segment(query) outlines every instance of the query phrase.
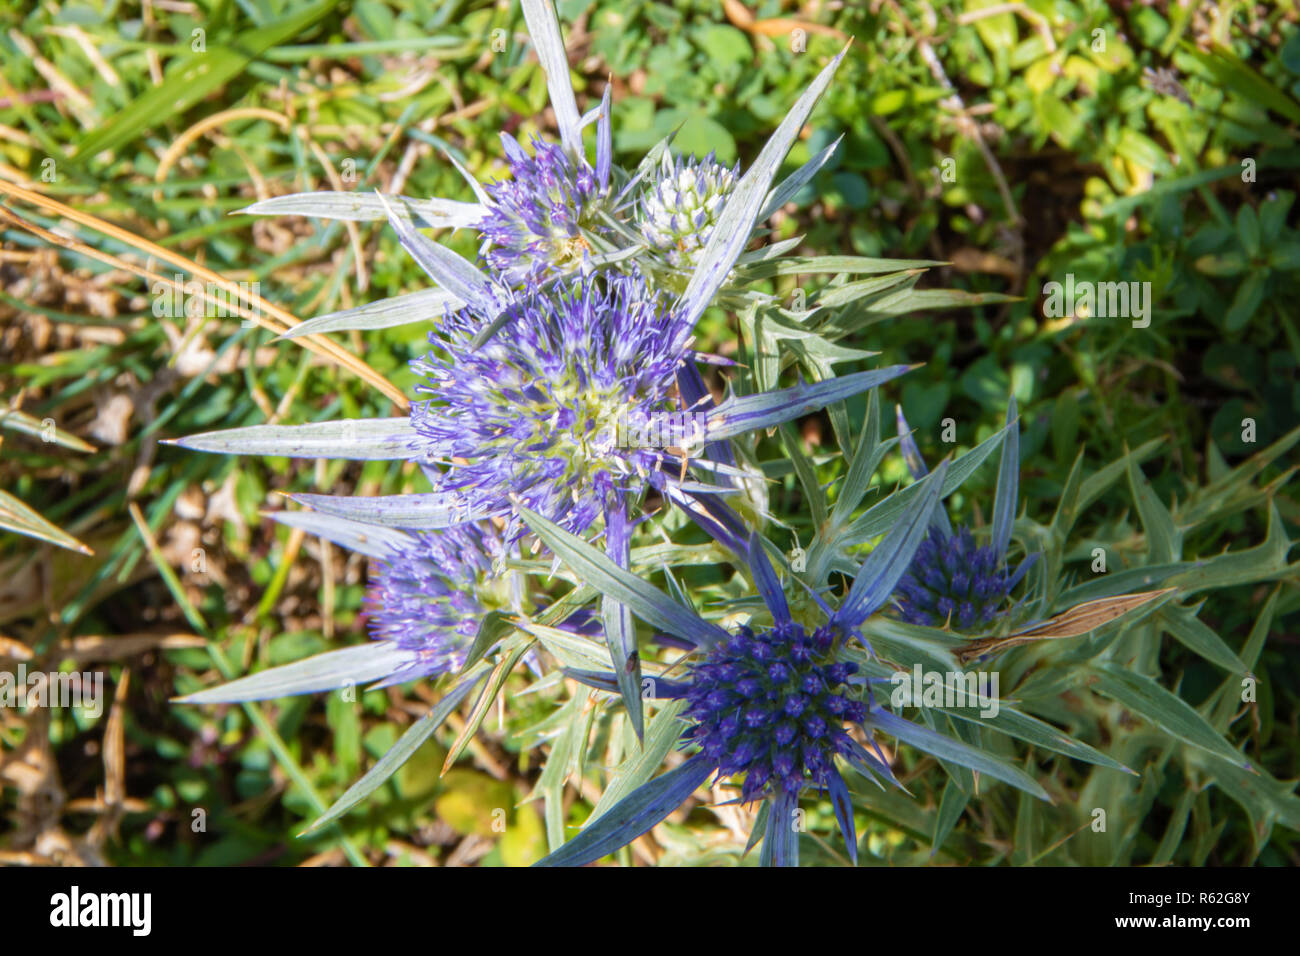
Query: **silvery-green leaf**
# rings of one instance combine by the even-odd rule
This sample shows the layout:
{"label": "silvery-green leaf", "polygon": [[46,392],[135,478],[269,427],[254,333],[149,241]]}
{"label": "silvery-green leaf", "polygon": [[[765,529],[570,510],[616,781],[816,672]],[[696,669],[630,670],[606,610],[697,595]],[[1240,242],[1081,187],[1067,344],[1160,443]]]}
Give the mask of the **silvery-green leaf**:
{"label": "silvery-green leaf", "polygon": [[1020,465],[1019,448],[1019,425],[1016,402],[1013,395],[1009,401],[1006,419],[1006,436],[1002,445],[993,513],[990,545],[1001,560],[1005,556],[1011,537],[1018,497],[1018,481]]}
{"label": "silvery-green leaf", "polygon": [[612,109],[611,92],[612,84],[607,84],[599,107],[593,111],[597,117],[597,159],[595,170],[597,181],[603,190],[608,187],[612,164],[612,136],[611,121]]}
{"label": "silvery-green leaf", "polygon": [[794,173],[781,182],[769,195],[766,202],[757,217],[760,222],[766,219],[791,200],[798,191],[816,175],[834,153],[844,138],[842,133],[836,140],[821,150]]}
{"label": "silvery-green leaf", "polygon": [[873,749],[869,750],[855,740],[850,740],[847,751],[842,754],[847,763],[865,779],[871,782],[880,790],[882,795],[889,793],[886,783],[898,788],[905,793],[910,793],[896,778],[876,743],[871,741]]}
{"label": "silvery-green leaf", "polygon": [[467,651],[464,662],[461,667],[462,672],[469,670],[494,646],[515,629],[515,624],[500,609],[492,609],[482,617],[474,640]]}
{"label": "silvery-green leaf", "polygon": [[848,398],[905,374],[915,366],[896,365],[880,369],[854,373],[814,383],[801,383],[795,386],[747,396],[734,396],[724,401],[708,414],[707,440],[715,441],[736,436],[752,430],[764,429],[818,410],[833,402]]}
{"label": "silvery-green leaf", "polygon": [[798,807],[798,795],[793,791],[782,789],[770,800],[771,806],[766,825],[763,845],[760,855],[760,865],[767,867],[797,867],[799,858],[798,836],[800,829],[796,824],[795,813]]}
{"label": "silvery-green leaf", "polygon": [[[54,426],[52,419],[40,420],[17,409],[0,409],[0,427],[10,429],[37,438],[50,441],[54,444],[80,452],[89,453],[96,451],[95,447],[80,438]],[[49,422],[48,428],[45,421]]]}
{"label": "silvery-green leaf", "polygon": [[854,657],[864,675],[871,678],[892,679],[898,672],[895,667],[909,670],[920,664],[923,670],[945,673],[958,669],[959,665],[951,650],[964,644],[967,638],[934,628],[927,628],[910,624],[888,615],[877,614],[863,623],[861,630],[869,645],[880,657],[892,662],[894,666],[866,657],[860,660]]}
{"label": "silvery-green leaf", "polygon": [[749,239],[777,170],[831,79],[847,51],[847,45],[823,70],[798,100],[766,143],[752,165],[743,175],[724,205],[709,239],[700,255],[697,267],[679,300],[686,318],[685,326],[689,329],[711,303]]}
{"label": "silvery-green leaf", "polygon": [[1279,781],[1266,774],[1261,774],[1252,767],[1246,769],[1211,757],[1208,769],[1213,775],[1214,784],[1250,814],[1258,841],[1257,846],[1261,848],[1268,843],[1268,832],[1274,820],[1292,830],[1300,830],[1300,800],[1294,793],[1294,782]]}
{"label": "silvery-green leaf", "polygon": [[1197,562],[1180,562],[1172,564],[1155,566],[1151,565],[1108,572],[1062,592],[1057,599],[1055,607],[1069,608],[1089,602],[1120,595],[1156,589],[1178,577],[1197,568]]}
{"label": "silvery-green leaf", "polygon": [[565,668],[576,671],[607,671],[610,664],[610,655],[607,648],[593,638],[561,628],[551,627],[523,619],[517,626],[537,639],[547,651]]}
{"label": "silvery-green leaf", "polygon": [[804,241],[805,237],[800,235],[763,246],[757,249],[744,252],[737,258],[737,266],[747,266],[772,260],[777,259],[798,246]]}
{"label": "silvery-green leaf", "polygon": [[891,443],[880,441],[879,392],[874,390],[869,393],[866,415],[862,430],[832,512],[833,526],[838,527],[846,521],[867,493],[871,478]]}
{"label": "silvery-green leaf", "polygon": [[[791,424],[787,423],[780,427],[781,437],[789,462],[793,468],[808,505],[813,528],[820,528],[826,523],[828,507],[825,489],[819,481],[812,463],[801,447],[802,441]],[[873,398],[877,393],[873,390],[870,394]]]}
{"label": "silvery-green leaf", "polygon": [[[601,619],[616,678],[625,709],[638,740],[643,737],[643,717],[641,691],[641,669],[634,624],[630,608],[613,595],[606,593],[601,597]],[[621,569],[627,570],[630,560],[630,533],[627,514],[620,505],[606,510],[606,535],[608,556],[611,562]]]}
{"label": "silvery-green leaf", "polygon": [[[897,520],[898,516],[914,496],[921,493],[919,482],[902,489],[870,508],[848,525],[838,542],[841,547],[848,547],[865,542],[889,530]],[[945,497],[961,485],[999,444],[1006,433],[1005,427],[951,463],[940,497]]]}
{"label": "silvery-green leaf", "polygon": [[411,543],[411,537],[398,529],[358,521],[314,511],[280,511],[268,513],[273,520],[288,527],[298,528],[356,552],[373,558],[386,559]]}
{"label": "silvery-green leaf", "polygon": [[510,322],[512,317],[510,311],[500,310],[476,332],[468,348],[475,350],[494,337],[497,332]]}
{"label": "silvery-green leaf", "polygon": [[631,193],[638,183],[658,167],[664,154],[668,149],[676,134],[675,130],[655,144],[643,157],[630,179],[623,187],[615,198],[614,202],[616,206],[622,203]]}
{"label": "silvery-green leaf", "polygon": [[1127,472],[1131,490],[1142,522],[1142,527],[1148,542],[1148,561],[1153,564],[1165,564],[1178,560],[1182,554],[1182,533],[1176,525],[1170,512],[1160,500],[1135,462],[1128,457]]}
{"label": "silvery-green leaf", "polygon": [[582,866],[617,850],[651,829],[675,810],[712,774],[716,766],[701,755],[696,755],[674,769],[640,786],[598,819],[588,825],[572,839],[534,865],[539,867]]}
{"label": "silvery-green leaf", "polygon": [[642,747],[627,758],[612,775],[608,784],[598,800],[586,824],[589,825],[617,806],[624,797],[649,780],[680,738],[684,726],[678,715],[686,706],[685,701],[675,700],[665,703],[651,720],[646,729]]}
{"label": "silvery-green leaf", "polygon": [[664,482],[662,490],[666,498],[676,505],[713,538],[736,554],[744,554],[746,529],[737,515],[711,495],[696,496],[680,491],[675,481]]}
{"label": "silvery-green leaf", "polygon": [[978,726],[984,726],[1051,751],[1062,754],[1078,760],[1130,774],[1135,773],[1132,769],[1089,746],[1067,735],[1052,725],[1003,703],[999,705],[997,714],[990,717],[978,712],[963,711],[959,708],[940,708],[950,715]]}
{"label": "silvery-green leaf", "polygon": [[481,184],[477,180],[449,151],[444,150],[443,154],[460,174],[474,193],[481,207],[486,209],[492,205],[492,199]]}
{"label": "silvery-green leaf", "polygon": [[1153,455],[1165,442],[1164,438],[1157,437],[1149,440],[1136,448],[1128,452],[1119,460],[1109,463],[1082,481],[1072,508],[1069,524],[1063,524],[1058,530],[1063,534],[1069,531],[1075,518],[1103,495],[1125,472],[1129,461],[1140,464]]}
{"label": "silvery-green leaf", "polygon": [[891,530],[863,562],[843,603],[834,616],[834,622],[846,628],[855,629],[886,602],[910,564],[913,556],[928,532],[932,514],[940,499],[941,490],[949,464],[946,460],[934,472],[919,483],[924,486],[922,493],[904,510]]}
{"label": "silvery-green leaf", "polygon": [[199,434],[175,440],[173,443],[189,449],[224,454],[272,455],[299,458],[318,458],[360,460],[392,460],[409,459],[417,455],[410,446],[420,438],[407,417],[379,419],[351,419],[295,425],[260,425]]}
{"label": "silvery-green leaf", "polygon": [[[888,273],[828,287],[816,296],[816,305],[824,310],[840,309],[844,306],[872,297],[900,285],[912,286],[923,270],[918,269]],[[879,304],[872,303],[872,311]],[[837,322],[844,317],[836,316]]]}
{"label": "silvery-green leaf", "polygon": [[896,316],[918,311],[964,308],[971,308],[982,305],[1008,303],[1020,301],[1020,297],[992,292],[972,293],[961,290],[935,289],[909,289],[881,302],[873,304],[872,309],[886,315]]}
{"label": "silvery-green leaf", "polygon": [[92,549],[65,532],[10,494],[0,490],[0,529],[12,531],[39,540],[45,541],[84,554],[93,554]]}
{"label": "silvery-green leaf", "polygon": [[947,781],[940,800],[939,810],[936,816],[932,840],[931,858],[935,855],[946,840],[957,823],[969,802],[971,796],[962,790],[951,776]]}
{"label": "silvery-green leaf", "polygon": [[439,727],[447,717],[484,678],[488,672],[484,666],[476,672],[465,676],[443,695],[434,707],[405,731],[394,746],[359,780],[354,784],[319,818],[303,831],[303,835],[314,832],[332,822],[357,805],[391,777]]}
{"label": "silvery-green leaf", "polygon": [[752,278],[765,278],[783,275],[796,275],[825,273],[850,274],[880,274],[921,269],[944,265],[942,261],[926,260],[901,260],[835,255],[837,256],[789,257],[748,267],[745,272]]}
{"label": "silvery-green leaf", "polygon": [[993,755],[977,749],[963,742],[921,726],[884,710],[877,709],[872,711],[864,722],[864,726],[877,728],[926,753],[1002,781],[1049,802],[1049,795],[1038,783],[1018,768]]}
{"label": "silvery-green leaf", "polygon": [[[851,348],[831,343],[821,334],[807,327],[797,314],[779,310],[762,310],[755,321],[755,328],[769,343],[788,342],[798,345],[825,362],[834,363],[875,357],[879,352]],[[806,312],[802,316],[810,316],[813,312]]]}
{"label": "silvery-green leaf", "polygon": [[1248,759],[1219,734],[1202,714],[1183,700],[1148,677],[1113,662],[1098,662],[1090,666],[1095,680],[1088,682],[1092,689],[1118,702],[1126,708],[1177,739],[1215,755],[1245,770],[1254,772]]}
{"label": "silvery-green leaf", "polygon": [[715,624],[704,621],[648,583],[619,567],[599,550],[532,511],[521,507],[519,511],[532,531],[585,583],[627,605],[646,622],[671,634],[704,646],[710,646],[728,637],[727,632]]}
{"label": "silvery-green leaf", "polygon": [[749,539],[747,556],[755,586],[776,622],[788,621],[791,617],[782,586],[765,552],[761,536],[756,532],[752,532]]}
{"label": "silvery-green leaf", "polygon": [[[358,221],[383,220],[387,218],[386,208],[376,194],[322,191],[287,195],[260,201],[237,212],[250,215],[297,215],[335,220]],[[396,195],[393,199],[401,201],[419,221],[422,228],[457,228],[477,225],[487,211],[481,204],[439,199],[425,200]]]}
{"label": "silvery-green leaf", "polygon": [[[643,697],[646,699],[682,701],[688,695],[689,683],[661,677],[645,678]],[[593,689],[616,695],[620,693],[617,680],[613,674],[606,670],[583,670],[567,667],[563,671],[563,675]]]}
{"label": "silvery-green leaf", "polygon": [[333,690],[347,686],[357,686],[390,676],[418,658],[418,653],[388,641],[381,641],[325,652],[306,659],[268,669],[219,686],[184,696],[175,702],[191,704],[214,704],[266,700],[295,695]]}
{"label": "silvery-green leaf", "polygon": [[[1225,464],[1211,472],[1212,481],[1209,485],[1189,490],[1187,499],[1179,510],[1180,522],[1187,526],[1195,526],[1215,514],[1222,514],[1225,503],[1249,501],[1249,496],[1240,493],[1248,490],[1254,478],[1293,447],[1300,439],[1300,425],[1262,450],[1229,470]],[[1159,443],[1161,439],[1154,439],[1139,448],[1144,449],[1154,442]]]}
{"label": "silvery-green leaf", "polygon": [[1234,675],[1249,674],[1250,669],[1215,631],[1196,616],[1198,611],[1175,604],[1168,604],[1159,611],[1160,625],[1185,646]]}
{"label": "silvery-green leaf", "polygon": [[928,469],[921,455],[913,437],[912,430],[906,419],[901,405],[896,405],[896,424],[900,448],[909,471],[914,480],[919,480],[928,474]]}
{"label": "silvery-green leaf", "polygon": [[323,513],[388,527],[414,530],[435,530],[491,516],[487,510],[470,508],[463,496],[454,493],[436,492],[398,495],[359,497],[342,495],[294,494],[288,496],[293,500]]}
{"label": "silvery-green leaf", "polygon": [[528,30],[547,80],[548,93],[554,110],[562,144],[571,156],[578,157],[583,154],[580,127],[580,117],[570,77],[568,59],[555,10],[551,0],[522,0],[521,4]]}
{"label": "silvery-green leaf", "polygon": [[756,846],[766,833],[771,804],[769,800],[761,801],[743,854],[747,855]]}
{"label": "silvery-green leaf", "polygon": [[830,775],[829,792],[837,821],[852,863],[857,865],[857,838],[851,798],[844,780],[838,772],[834,772]]}
{"label": "silvery-green leaf", "polygon": [[383,299],[357,307],[325,314],[303,322],[291,328],[279,337],[286,339],[329,332],[378,329],[422,322],[436,323],[446,316],[448,311],[459,311],[467,303],[443,289],[430,289]]}
{"label": "silvery-green leaf", "polygon": [[467,260],[446,247],[432,241],[416,230],[405,207],[396,207],[380,194],[375,194],[387,209],[389,223],[397,233],[400,243],[425,272],[445,290],[470,305],[483,317],[493,317],[499,312],[498,291],[494,282]]}

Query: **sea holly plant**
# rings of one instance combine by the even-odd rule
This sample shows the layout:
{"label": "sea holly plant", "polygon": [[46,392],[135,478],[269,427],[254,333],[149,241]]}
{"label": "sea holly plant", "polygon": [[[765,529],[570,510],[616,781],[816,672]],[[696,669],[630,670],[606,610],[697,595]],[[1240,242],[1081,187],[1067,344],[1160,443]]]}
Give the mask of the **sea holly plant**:
{"label": "sea holly plant", "polygon": [[[967,631],[989,629],[1010,611],[1007,600],[1039,555],[1031,554],[1012,572],[1006,562],[1018,498],[1019,434],[1015,398],[1010,399],[1000,461],[989,544],[978,545],[971,531],[964,526],[955,530],[943,509],[937,510],[925,541],[920,545],[908,569],[899,582],[894,602],[901,618],[911,623]],[[928,474],[900,405],[896,411],[900,447],[912,476],[918,480]]]}
{"label": "sea holly plant", "polygon": [[[631,246],[611,249],[601,236],[637,230],[613,216],[625,197],[631,217],[640,176],[612,170],[609,96],[587,117],[579,117],[555,12],[548,0],[527,0],[523,9],[547,80],[561,144],[534,143],[531,157],[517,142],[506,146],[513,177],[486,188],[472,181],[478,205],[414,204],[380,194],[363,201],[294,197],[258,212],[375,211],[388,219],[403,246],[439,288],[394,302],[396,312],[365,305],[362,325],[318,320],[295,331],[337,330],[414,321],[434,324],[431,356],[416,365],[432,398],[415,406],[409,419],[257,427],[186,438],[185,447],[227,453],[309,454],[313,457],[418,460],[433,486],[429,493],[366,500],[304,495],[299,500],[326,514],[410,530],[426,530],[505,516],[511,542],[523,532],[511,495],[579,531],[599,520],[609,553],[623,562],[631,505],[648,484],[674,500],[692,491],[686,459],[695,444],[713,446],[747,430],[768,428],[879,384],[907,371],[901,366],[735,396],[720,404],[680,409],[702,426],[651,448],[678,448],[675,455],[628,445],[626,422],[635,433],[667,413],[671,393],[699,378],[690,344],[695,325],[710,305],[725,304],[724,287],[743,258],[754,225],[794,194],[829,156],[827,152],[772,190],[778,168],[845,54],[841,51],[797,101],[749,169],[723,195],[704,197],[705,217],[694,213],[665,225],[680,231],[699,221],[689,273],[668,291],[654,279],[665,263],[657,251],[643,262],[634,254],[649,247],[642,236]],[[416,215],[424,226],[480,226],[488,273],[418,232]],[[628,707],[636,707],[637,655],[625,635],[626,613],[612,606],[606,612],[612,661],[623,676]],[[675,168],[657,164],[658,150],[640,173],[673,173],[683,188],[662,195],[685,207],[699,200]],[[597,158],[593,167],[582,153],[582,127],[597,123]],[[705,456],[716,472],[728,467],[716,451]],[[628,180],[616,197],[610,192],[620,180]]]}
{"label": "sea holly plant", "polygon": [[[850,858],[856,862],[858,844],[849,789],[839,766],[844,765],[875,784],[899,786],[880,747],[854,738],[846,724],[868,734],[877,730],[918,744],[930,743],[952,759],[986,771],[1045,799],[1045,791],[1016,768],[996,766],[959,740],[938,735],[889,711],[873,699],[869,681],[858,677],[859,665],[840,656],[844,644],[861,638],[861,624],[885,604],[925,535],[948,467],[946,463],[925,481],[925,489],[861,566],[841,604],[833,610],[818,598],[823,620],[816,624],[796,619],[757,533],[748,540],[746,562],[771,624],[745,624],[729,632],[686,611],[667,596],[629,577],[589,546],[536,515],[533,519],[539,535],[583,577],[605,588],[624,592],[634,613],[699,653],[683,680],[651,679],[651,688],[656,697],[686,700],[680,740],[695,752],[674,769],[641,785],[541,861],[541,865],[584,865],[618,849],[660,822],[711,776],[738,779],[738,801],[764,803],[751,845],[761,840],[764,864],[786,866],[798,864],[799,801],[805,790],[829,795]],[[570,676],[599,689],[614,690],[618,683],[612,674],[570,672]]]}
{"label": "sea holly plant", "polygon": [[[487,317],[468,308],[430,336],[433,352],[415,365],[431,398],[414,406],[409,419],[288,426],[267,425],[195,436],[179,441],[183,447],[223,453],[267,453],[333,458],[418,460],[433,487],[428,493],[375,497],[296,495],[295,499],[323,514],[381,528],[428,531],[491,518],[504,519],[506,540],[513,544],[528,531],[522,515],[526,506],[574,531],[586,532],[599,521],[609,553],[625,565],[631,508],[651,485],[670,498],[728,493],[733,486],[696,481],[687,475],[688,449],[721,442],[744,432],[771,427],[879,385],[907,372],[907,366],[893,366],[687,408],[681,416],[671,412],[680,374],[694,361],[688,347],[691,309],[673,306],[647,289],[637,274],[565,278],[546,290],[512,295],[500,314],[510,319],[510,332],[476,344]],[[624,689],[630,708],[640,708],[638,658],[623,626],[607,627],[613,663],[625,674]],[[642,443],[637,436],[665,421],[677,434]],[[605,616],[621,623],[624,612],[611,606]],[[712,461],[710,468],[725,471],[726,463]]]}

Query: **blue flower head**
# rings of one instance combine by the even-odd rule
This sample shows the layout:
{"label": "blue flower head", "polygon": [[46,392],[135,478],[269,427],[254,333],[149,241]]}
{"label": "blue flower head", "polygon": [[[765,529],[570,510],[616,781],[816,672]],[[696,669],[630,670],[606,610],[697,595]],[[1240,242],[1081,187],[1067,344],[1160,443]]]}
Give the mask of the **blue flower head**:
{"label": "blue flower head", "polygon": [[908,571],[900,581],[895,597],[901,617],[910,623],[934,627],[947,627],[964,631],[988,626],[1005,611],[1008,597],[1027,569],[1025,564],[1014,574],[1003,564],[993,546],[977,544],[970,530],[963,526],[948,534],[936,525],[931,525],[928,537],[919,548]]}
{"label": "blue flower head", "polygon": [[608,167],[602,177],[583,157],[573,158],[560,146],[533,138],[531,157],[508,135],[502,134],[512,178],[488,184],[486,188],[491,200],[479,225],[483,240],[481,252],[490,268],[509,285],[551,273],[566,273],[580,267],[590,248],[583,230],[595,230],[608,186]]}
{"label": "blue flower head", "polygon": [[272,516],[279,523],[317,535],[370,558],[370,586],[364,602],[371,640],[264,670],[183,698],[190,703],[218,703],[263,699],[367,685],[379,687],[460,671],[488,612],[517,609],[513,576],[501,573],[507,549],[490,523],[463,524],[453,528],[407,532],[367,521],[303,510],[275,512]]}
{"label": "blue flower head", "polygon": [[[920,545],[907,571],[900,580],[893,599],[901,619],[913,624],[967,631],[987,628],[1008,612],[1008,599],[1038,555],[1029,555],[1013,573],[1005,562],[1017,500],[1019,457],[1015,399],[1009,404],[994,514],[992,540],[984,546],[977,543],[971,531],[963,526],[954,529],[942,509],[937,510],[925,541]],[[900,406],[896,413],[900,442],[906,462],[915,479],[924,477],[927,472]]]}
{"label": "blue flower head", "polygon": [[410,663],[387,679],[385,685],[461,669],[484,615],[494,603],[494,571],[504,557],[504,547],[494,532],[475,522],[439,530],[413,533],[385,557],[376,560],[371,567],[371,586],[366,601],[372,638],[414,653]]}
{"label": "blue flower head", "polygon": [[477,348],[473,341],[482,324],[475,316],[452,317],[441,336],[430,336],[437,349],[412,365],[425,380],[418,390],[432,397],[413,406],[411,420],[425,447],[427,463],[455,458],[456,463],[435,477],[435,490],[461,495],[468,514],[497,514],[513,509],[513,498],[572,531],[582,531],[625,496],[639,494],[650,472],[664,459],[663,446],[678,446],[690,439],[690,427],[659,435],[656,442],[636,441],[632,426],[652,420],[683,426],[700,423],[697,418],[663,417],[675,407],[676,370],[689,355],[681,345],[684,320],[663,299],[652,294],[637,274],[563,278],[545,290],[520,293],[506,305],[504,331]]}
{"label": "blue flower head", "polygon": [[[703,653],[685,681],[652,680],[656,696],[685,699],[683,744],[699,750],[678,768],[646,784],[625,799],[633,809],[622,814],[613,809],[543,861],[544,865],[579,865],[605,855],[654,826],[712,774],[724,779],[742,774],[741,801],[769,800],[764,860],[783,865],[797,863],[797,844],[790,823],[802,792],[809,788],[828,793],[851,856],[856,859],[856,836],[849,792],[837,764],[843,762],[870,778],[894,779],[879,748],[868,749],[850,735],[845,724],[896,731],[912,724],[864,701],[866,683],[852,662],[839,660],[836,652],[887,599],[924,536],[948,467],[944,465],[929,479],[925,491],[904,511],[895,527],[866,559],[838,610],[823,605],[827,623],[812,630],[793,620],[778,578],[757,535],[749,537],[746,562],[773,623],[765,628],[742,627],[732,633],[695,617],[664,596],[640,586],[633,609],[652,624]],[[534,529],[550,544],[589,566],[582,544],[552,525],[531,515]],[[570,676],[604,690],[617,691],[615,675],[570,671]]]}
{"label": "blue flower head", "polygon": [[794,621],[780,620],[772,627],[755,631],[746,626],[715,647],[693,667],[686,697],[689,704],[686,715],[695,724],[686,734],[718,768],[720,778],[743,774],[742,798],[746,802],[783,793],[799,793],[807,784],[824,790],[832,785],[835,757],[852,757],[856,744],[843,728],[844,721],[862,722],[868,709],[845,684],[858,669],[855,663],[835,660],[839,634],[829,625],[810,632]]}

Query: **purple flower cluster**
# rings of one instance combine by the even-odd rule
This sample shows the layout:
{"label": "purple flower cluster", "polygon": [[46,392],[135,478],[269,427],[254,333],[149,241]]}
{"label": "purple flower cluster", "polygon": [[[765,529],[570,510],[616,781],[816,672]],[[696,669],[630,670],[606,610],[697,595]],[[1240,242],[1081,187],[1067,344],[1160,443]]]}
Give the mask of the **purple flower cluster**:
{"label": "purple flower cluster", "polygon": [[560,146],[533,139],[531,158],[510,135],[502,135],[512,178],[488,184],[486,188],[493,201],[480,224],[483,240],[481,252],[490,268],[509,285],[551,273],[565,273],[580,267],[590,248],[582,230],[596,228],[604,187],[594,169],[583,159],[573,159]]}
{"label": "purple flower cluster", "polygon": [[868,713],[864,703],[847,695],[846,680],[858,670],[854,663],[834,660],[836,641],[834,628],[824,625],[809,634],[804,627],[787,619],[757,633],[746,626],[710,650],[694,668],[686,698],[689,704],[686,714],[695,724],[685,735],[700,748],[710,763],[716,763],[720,778],[745,773],[741,796],[745,802],[782,793],[798,794],[807,784],[826,789],[838,774],[833,758],[853,753],[854,744],[842,724],[863,721]]}
{"label": "purple flower cluster", "polygon": [[430,397],[412,407],[412,424],[425,443],[425,464],[457,460],[443,472],[433,472],[435,491],[461,495],[466,514],[504,514],[520,503],[577,534],[590,526],[605,510],[642,489],[650,474],[665,461],[664,451],[626,442],[627,425],[674,408],[676,368],[690,354],[673,343],[685,337],[681,316],[647,289],[639,275],[568,276],[545,289],[517,293],[506,307],[504,331],[476,348],[472,339],[483,323],[476,316],[452,316],[440,336],[430,336],[435,350],[412,366],[426,381],[417,389]]}
{"label": "purple flower cluster", "polygon": [[483,583],[503,554],[503,544],[493,532],[478,524],[468,523],[438,531],[416,533],[387,559],[372,562],[370,588],[366,600],[371,635],[375,640],[389,641],[418,655],[410,665],[387,679],[384,683],[397,683],[460,669],[485,612]]}
{"label": "purple flower cluster", "polygon": [[990,624],[1003,612],[1009,595],[1024,573],[1011,574],[994,547],[977,545],[969,529],[962,527],[947,535],[939,526],[932,526],[926,539],[919,547],[907,572],[899,582],[895,597],[902,618],[912,624],[936,627],[949,627],[964,631]]}

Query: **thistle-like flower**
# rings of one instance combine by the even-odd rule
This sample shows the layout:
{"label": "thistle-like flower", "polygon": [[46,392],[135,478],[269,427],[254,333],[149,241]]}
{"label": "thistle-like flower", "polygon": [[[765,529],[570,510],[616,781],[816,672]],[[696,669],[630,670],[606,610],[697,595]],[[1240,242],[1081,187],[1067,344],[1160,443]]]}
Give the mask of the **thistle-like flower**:
{"label": "thistle-like flower", "polygon": [[494,575],[506,553],[500,538],[485,524],[469,523],[437,531],[417,532],[401,542],[388,556],[372,562],[367,600],[368,622],[372,638],[414,653],[412,664],[395,672],[383,685],[459,670],[487,609],[509,603],[500,578]]}
{"label": "thistle-like flower", "polygon": [[782,619],[773,627],[756,631],[744,626],[693,666],[686,698],[689,704],[685,715],[695,723],[686,734],[716,766],[720,778],[743,774],[742,800],[747,802],[787,791],[800,792],[807,784],[823,790],[831,786],[835,757],[852,758],[858,745],[841,726],[846,721],[861,723],[868,709],[844,683],[858,671],[856,663],[834,659],[838,635],[832,627],[822,626],[809,633],[801,624]]}
{"label": "thistle-like flower", "polygon": [[[523,293],[511,299],[503,313],[508,331],[475,348],[474,337],[483,324],[479,317],[462,315],[448,319],[442,336],[430,335],[436,350],[412,365],[425,381],[417,390],[431,397],[412,408],[412,425],[423,441],[427,462],[458,460],[435,478],[434,491],[455,494],[468,515],[499,514],[512,510],[512,497],[572,531],[581,532],[622,500],[638,495],[649,475],[665,458],[665,448],[687,446],[704,436],[703,416],[672,415],[677,366],[690,356],[679,344],[685,336],[681,314],[650,292],[637,274],[563,278],[547,290]],[[635,425],[652,421],[678,426],[656,436],[654,447],[640,447]]]}
{"label": "thistle-like flower", "polygon": [[[845,723],[889,732],[912,739],[926,738],[925,730],[874,705],[853,663],[839,659],[838,651],[886,601],[926,533],[947,469],[946,462],[927,480],[928,485],[863,564],[841,606],[834,611],[822,604],[827,623],[811,629],[793,619],[777,576],[756,534],[748,539],[747,558],[753,582],[774,622],[768,628],[746,626],[730,633],[695,616],[644,584],[632,609],[656,627],[703,653],[684,682],[651,677],[650,686],[657,697],[686,699],[689,727],[682,733],[682,746],[700,748],[678,768],[645,784],[625,798],[631,810],[613,808],[540,863],[544,865],[583,865],[615,850],[653,827],[712,775],[725,778],[743,774],[741,801],[768,800],[763,861],[779,865],[797,865],[798,847],[793,817],[804,789],[828,792],[851,856],[856,860],[856,836],[848,787],[836,764],[842,761],[870,779],[894,780],[886,759],[849,735]],[[598,554],[544,519],[532,515],[535,531],[555,549],[577,557],[590,573]],[[570,676],[603,690],[617,690],[616,675],[570,671]],[[612,589],[618,587],[616,570],[610,569]]]}
{"label": "thistle-like flower", "polygon": [[712,153],[703,159],[675,159],[665,150],[657,175],[645,188],[637,212],[637,223],[641,233],[652,247],[660,251],[675,268],[689,271],[694,268],[716,224],[724,202],[734,189],[739,176],[738,166],[728,169],[716,161]]}
{"label": "thistle-like flower", "polygon": [[935,627],[949,627],[964,631],[987,626],[1004,612],[1008,597],[1029,567],[1024,562],[1014,575],[1001,561],[992,546],[977,544],[970,530],[963,526],[949,534],[932,525],[927,539],[918,550],[907,573],[900,582],[896,594],[900,616],[910,623]]}
{"label": "thistle-like flower", "polygon": [[460,670],[486,613],[492,610],[511,610],[514,603],[507,579],[499,573],[507,549],[491,526],[468,524],[443,530],[410,533],[310,511],[282,511],[271,515],[277,522],[312,533],[370,557],[370,587],[366,601],[371,642],[329,651],[296,662],[272,668],[184,698],[182,702],[203,704],[253,700],[324,691],[372,683],[380,687]]}
{"label": "thistle-like flower", "polygon": [[[1013,397],[1008,408],[993,519],[992,539],[988,545],[979,545],[971,531],[964,526],[954,529],[942,509],[937,510],[926,540],[919,547],[906,574],[900,580],[894,598],[899,615],[908,623],[966,631],[986,628],[1008,612],[1008,598],[1039,555],[1032,554],[1025,558],[1013,573],[1005,563],[1017,501],[1019,457],[1015,402]],[[907,464],[915,479],[923,478],[927,472],[900,406],[896,413],[900,442]]]}
{"label": "thistle-like flower", "polygon": [[481,253],[492,270],[509,285],[555,273],[565,273],[580,267],[591,250],[583,231],[597,230],[602,197],[608,191],[609,167],[605,164],[602,176],[581,157],[571,157],[559,146],[536,139],[532,140],[533,154],[531,158],[511,136],[501,134],[512,174],[510,179],[488,184],[487,191],[492,200],[479,226],[483,239]]}

